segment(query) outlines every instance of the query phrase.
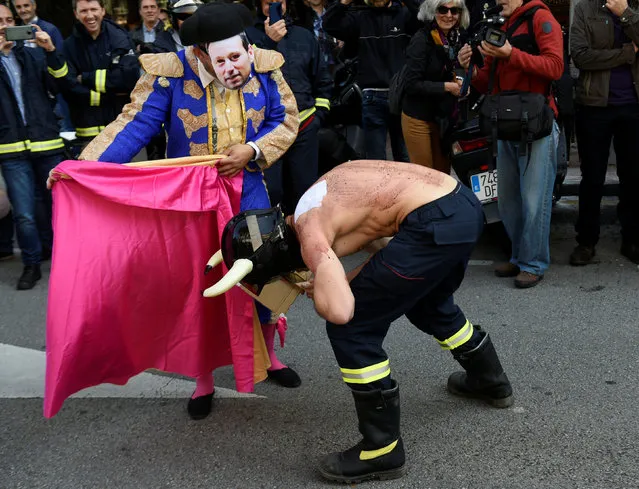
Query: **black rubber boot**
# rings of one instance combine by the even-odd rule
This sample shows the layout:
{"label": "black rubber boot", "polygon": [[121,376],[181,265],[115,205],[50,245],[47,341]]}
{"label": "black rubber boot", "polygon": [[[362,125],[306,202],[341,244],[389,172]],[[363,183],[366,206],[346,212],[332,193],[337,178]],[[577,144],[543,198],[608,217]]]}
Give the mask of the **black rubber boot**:
{"label": "black rubber boot", "polygon": [[359,430],[363,436],[362,440],[355,446],[345,451],[331,454],[323,458],[319,469],[321,476],[329,480],[350,483],[355,483],[370,480],[388,480],[398,478],[405,474],[405,455],[399,427],[400,421],[400,405],[398,384],[394,382],[393,388],[384,391],[380,390],[365,392],[352,390],[359,421]]}
{"label": "black rubber boot", "polygon": [[502,408],[510,407],[514,402],[511,385],[501,365],[493,344],[488,334],[484,332],[479,332],[483,337],[480,343],[474,349],[465,351],[456,349],[452,351],[454,357],[466,371],[464,372],[456,372],[450,375],[448,382],[448,389],[452,394],[464,397],[482,399],[493,407]]}

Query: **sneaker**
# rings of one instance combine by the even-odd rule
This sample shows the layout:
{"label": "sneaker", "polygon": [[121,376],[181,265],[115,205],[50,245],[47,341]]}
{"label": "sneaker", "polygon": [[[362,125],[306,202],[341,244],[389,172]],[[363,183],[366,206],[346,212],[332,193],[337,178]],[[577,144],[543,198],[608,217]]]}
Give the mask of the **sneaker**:
{"label": "sneaker", "polygon": [[621,254],[626,257],[634,263],[639,265],[639,245],[626,242],[623,242],[621,248]]}
{"label": "sneaker", "polygon": [[0,261],[5,261],[10,260],[15,256],[13,252],[0,252]]}
{"label": "sneaker", "polygon": [[516,277],[514,282],[516,287],[521,289],[530,288],[535,286],[539,284],[539,282],[543,279],[543,275],[536,275],[530,272],[522,271]]}
{"label": "sneaker", "polygon": [[36,285],[37,281],[42,278],[40,267],[40,265],[26,265],[20,278],[17,285],[17,290],[27,290],[32,289]]}
{"label": "sneaker", "polygon": [[591,247],[579,244],[581,245],[577,245],[571,254],[569,259],[570,265],[575,266],[584,266],[593,263],[597,263],[594,259],[596,254],[595,247]]}
{"label": "sneaker", "polygon": [[508,262],[506,263],[502,263],[495,267],[494,272],[496,276],[501,278],[508,277],[513,277],[517,276],[520,272],[519,267],[512,263]]}

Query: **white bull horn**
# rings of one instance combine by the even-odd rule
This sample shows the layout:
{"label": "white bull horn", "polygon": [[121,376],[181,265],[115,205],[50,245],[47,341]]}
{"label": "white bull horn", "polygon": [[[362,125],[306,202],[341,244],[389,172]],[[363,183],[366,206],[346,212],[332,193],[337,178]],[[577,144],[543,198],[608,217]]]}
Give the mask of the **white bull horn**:
{"label": "white bull horn", "polygon": [[210,259],[207,263],[206,267],[205,268],[204,274],[206,274],[213,268],[222,263],[223,259],[223,258],[221,250],[218,250]]}
{"label": "white bull horn", "polygon": [[253,270],[253,263],[247,259],[238,259],[233,265],[226,275],[218,282],[204,291],[203,294],[204,297],[214,297],[223,294],[237,284]]}

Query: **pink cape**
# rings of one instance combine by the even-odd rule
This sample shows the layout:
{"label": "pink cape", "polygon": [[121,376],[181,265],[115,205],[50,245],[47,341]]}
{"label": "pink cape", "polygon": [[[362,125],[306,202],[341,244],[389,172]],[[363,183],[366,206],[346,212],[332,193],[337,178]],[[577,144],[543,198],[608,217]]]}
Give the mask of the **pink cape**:
{"label": "pink cape", "polygon": [[53,186],[54,211],[53,215],[54,247],[48,299],[44,417],[56,415],[66,398],[82,389],[104,383],[123,385],[134,375],[151,368],[193,377],[212,372],[217,367],[233,364],[238,392],[250,392],[257,378],[254,360],[254,332],[253,301],[237,287],[220,297],[205,300],[200,292],[220,278],[224,270],[221,265],[204,277],[203,271],[208,259],[218,249],[224,224],[239,210],[242,187],[242,175],[231,179],[219,177],[216,168],[205,166],[155,168],[131,168],[116,164],[73,161],[64,161],[55,170],[69,177],[61,179]]}

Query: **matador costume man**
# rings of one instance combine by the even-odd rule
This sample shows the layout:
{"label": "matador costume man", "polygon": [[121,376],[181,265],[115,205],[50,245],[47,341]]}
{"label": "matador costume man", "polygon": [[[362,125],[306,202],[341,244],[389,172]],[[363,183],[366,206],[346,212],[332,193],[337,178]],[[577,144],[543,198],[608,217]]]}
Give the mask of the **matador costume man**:
{"label": "matador costume man", "polygon": [[[250,12],[243,5],[214,3],[199,8],[181,27],[180,36],[187,48],[182,52],[141,55],[140,60],[144,72],[131,96],[131,101],[116,120],[112,123],[85,148],[79,159],[117,163],[128,163],[164,126],[167,136],[167,157],[227,154],[217,165],[219,175],[230,178],[242,172],[243,182],[240,211],[270,207],[262,172],[281,157],[295,140],[299,124],[296,102],[280,71],[285,59],[275,51],[252,49],[242,31],[252,22]],[[258,304],[257,310],[270,360],[269,376],[285,387],[296,387],[301,383],[298,374],[278,361],[273,349],[277,318],[271,317],[271,312]],[[188,405],[189,414],[196,420],[210,414],[214,390],[212,372],[206,372],[196,379],[196,389]]]}

